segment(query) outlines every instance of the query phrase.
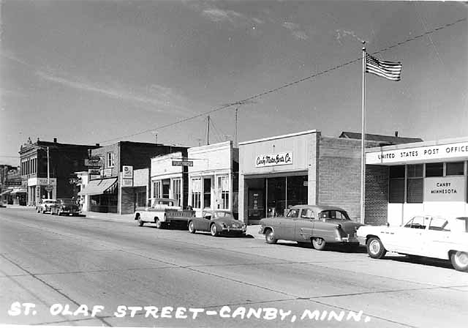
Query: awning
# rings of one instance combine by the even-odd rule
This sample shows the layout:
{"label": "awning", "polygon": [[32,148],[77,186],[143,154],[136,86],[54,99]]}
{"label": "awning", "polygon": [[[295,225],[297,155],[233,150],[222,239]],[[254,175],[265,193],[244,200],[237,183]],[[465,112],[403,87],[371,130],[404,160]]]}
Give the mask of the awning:
{"label": "awning", "polygon": [[10,189],[8,190],[6,190],[1,193],[0,192],[0,196],[3,196],[11,193],[13,191]]}
{"label": "awning", "polygon": [[91,180],[88,184],[84,186],[84,189],[79,192],[78,195],[98,195],[103,194],[109,189],[114,186],[117,180],[117,178],[110,178],[108,179]]}
{"label": "awning", "polygon": [[11,194],[26,193],[27,193],[27,190],[25,189],[20,188],[16,188],[12,190]]}

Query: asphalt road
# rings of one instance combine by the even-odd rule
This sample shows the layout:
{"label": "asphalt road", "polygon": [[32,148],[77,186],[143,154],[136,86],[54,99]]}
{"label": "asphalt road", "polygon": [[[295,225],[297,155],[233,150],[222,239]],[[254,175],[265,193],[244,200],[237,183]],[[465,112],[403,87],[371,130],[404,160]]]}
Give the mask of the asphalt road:
{"label": "asphalt road", "polygon": [[292,243],[266,244],[262,239],[213,237],[208,234],[191,234],[184,230],[159,230],[149,226],[139,227],[133,222],[106,220],[84,217],[60,217],[35,213],[32,209],[8,209],[0,208],[0,240],[1,244],[0,265],[0,324],[110,326],[203,327],[269,327],[273,326],[310,327],[465,327],[468,320],[468,274],[455,271],[446,262],[426,261],[417,263],[400,256],[390,256],[383,260],[371,260],[364,251],[352,253],[337,249],[321,251],[298,246]]}

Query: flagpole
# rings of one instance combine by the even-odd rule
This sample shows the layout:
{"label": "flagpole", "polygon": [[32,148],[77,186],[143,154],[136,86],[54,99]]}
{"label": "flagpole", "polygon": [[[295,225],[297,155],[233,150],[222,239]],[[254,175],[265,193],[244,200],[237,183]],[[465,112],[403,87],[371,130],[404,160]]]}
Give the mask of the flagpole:
{"label": "flagpole", "polygon": [[360,219],[361,223],[365,224],[365,176],[366,172],[365,163],[365,132],[366,128],[365,124],[366,104],[365,102],[366,98],[366,92],[365,94],[366,86],[365,74],[366,70],[366,54],[365,41],[362,41],[363,45],[362,52],[362,111],[361,115],[362,115],[361,147],[361,189],[360,212]]}

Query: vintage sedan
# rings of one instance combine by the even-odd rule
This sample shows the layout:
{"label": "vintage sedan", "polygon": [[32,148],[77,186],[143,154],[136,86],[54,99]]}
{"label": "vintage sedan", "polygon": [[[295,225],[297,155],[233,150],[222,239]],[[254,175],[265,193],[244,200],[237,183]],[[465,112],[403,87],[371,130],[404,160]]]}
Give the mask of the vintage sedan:
{"label": "vintage sedan", "polygon": [[410,256],[419,257],[426,257],[439,259],[450,260],[455,269],[461,271],[468,271],[468,217],[461,217],[449,219],[440,216],[420,215],[411,218],[409,221],[401,226],[363,226],[357,231],[358,238],[362,244],[367,246],[367,251],[370,257],[377,259],[383,258],[387,252],[393,252]]}
{"label": "vintage sedan", "polygon": [[43,214],[47,212],[50,212],[51,208],[56,202],[58,200],[54,199],[42,199],[36,207],[36,209],[37,213],[41,213]]}
{"label": "vintage sedan", "polygon": [[279,217],[265,218],[260,221],[261,227],[259,233],[264,234],[267,243],[273,244],[280,240],[296,241],[300,244],[307,245],[312,244],[315,249],[319,250],[323,250],[327,244],[340,244],[349,246],[355,248],[359,246],[359,242],[355,235],[356,231],[362,224],[354,221],[349,218],[348,214],[344,209],[333,206],[297,205],[290,208],[285,217]]}
{"label": "vintage sedan", "polygon": [[212,236],[225,235],[231,235],[244,236],[246,233],[246,225],[242,222],[234,218],[232,212],[225,210],[206,210],[202,212],[202,217],[195,217],[191,218],[188,224],[188,229],[190,233],[194,233],[197,231],[201,231],[210,232]]}
{"label": "vintage sedan", "polygon": [[61,215],[71,215],[75,216],[80,214],[80,210],[79,206],[76,202],[75,200],[68,198],[60,198],[56,200],[56,201],[50,208],[50,214],[54,215],[55,214],[60,216]]}

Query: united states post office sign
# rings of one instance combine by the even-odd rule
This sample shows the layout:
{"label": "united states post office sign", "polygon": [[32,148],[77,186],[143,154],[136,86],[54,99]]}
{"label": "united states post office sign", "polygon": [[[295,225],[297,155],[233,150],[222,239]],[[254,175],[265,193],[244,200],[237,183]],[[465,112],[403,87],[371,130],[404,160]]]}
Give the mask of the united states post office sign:
{"label": "united states post office sign", "polygon": [[271,154],[265,155],[258,155],[256,158],[255,163],[255,167],[259,168],[260,167],[274,166],[285,165],[289,165],[293,164],[293,159],[292,152],[284,152],[282,153]]}
{"label": "united states post office sign", "polygon": [[424,201],[432,202],[465,202],[466,192],[466,182],[465,177],[444,177],[424,178]]}

